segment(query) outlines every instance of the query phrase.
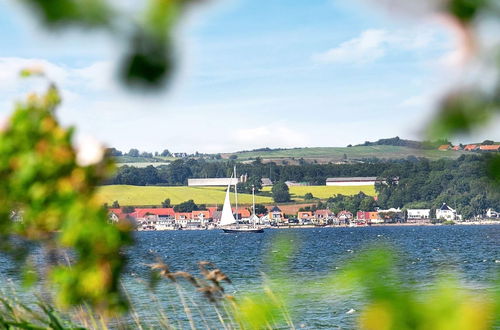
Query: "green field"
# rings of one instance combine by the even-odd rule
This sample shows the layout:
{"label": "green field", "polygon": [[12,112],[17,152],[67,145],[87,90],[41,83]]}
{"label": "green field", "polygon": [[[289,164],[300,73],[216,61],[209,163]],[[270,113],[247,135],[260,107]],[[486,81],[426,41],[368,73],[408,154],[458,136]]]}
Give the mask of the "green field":
{"label": "green field", "polygon": [[[98,193],[103,203],[108,203],[110,206],[113,201],[117,200],[121,206],[126,205],[160,205],[166,198],[170,198],[172,204],[178,204],[187,200],[193,199],[198,204],[205,204],[208,206],[219,205],[223,204],[225,196],[225,187],[188,187],[184,186],[176,187],[131,186],[127,185],[101,186]],[[248,194],[238,194],[238,201],[242,204],[252,204],[252,196]],[[256,203],[272,203],[272,198],[260,196],[256,196]],[[231,193],[231,201],[235,197]]]}
{"label": "green field", "polygon": [[[299,201],[303,201],[303,196],[307,193],[312,193],[315,198],[326,199],[333,196],[338,194],[347,195],[354,195],[360,192],[364,192],[366,194],[371,196],[375,196],[376,194],[374,186],[312,186],[293,186],[289,188],[292,199]],[[264,187],[263,191],[270,191],[272,187]]]}
{"label": "green field", "polygon": [[[205,204],[209,206],[222,204],[225,196],[225,187],[188,187],[184,186],[176,187],[128,186],[130,185],[112,185],[100,187],[98,194],[103,203],[108,203],[110,206],[116,199],[121,206],[128,205],[160,205],[166,198],[170,198],[172,204],[178,204],[187,200],[192,199],[198,204]],[[303,196],[310,191],[314,197],[324,199],[339,194],[348,195],[352,195],[362,191],[368,195],[375,196],[375,190],[373,186],[348,186],[344,187],[330,186],[294,186],[289,188],[292,198],[298,202],[303,202]],[[252,196],[249,194],[238,194],[238,200],[240,204],[252,204]],[[267,196],[256,196],[256,203],[269,204],[273,203],[272,198]],[[263,191],[269,193],[272,187],[265,187]],[[231,193],[231,200],[234,204],[234,195]]]}
{"label": "green field", "polygon": [[257,157],[264,159],[285,159],[290,158],[301,159],[299,158],[335,161],[340,161],[344,159],[344,154],[349,159],[377,158],[386,159],[398,159],[405,158],[409,156],[424,157],[431,159],[450,158],[457,158],[463,154],[470,154],[470,152],[448,150],[450,151],[428,150],[424,150],[398,146],[378,145],[376,146],[333,147],[298,148],[268,151],[247,151],[228,154],[224,154],[223,157],[227,158],[232,155],[237,155],[239,160],[255,159]]}

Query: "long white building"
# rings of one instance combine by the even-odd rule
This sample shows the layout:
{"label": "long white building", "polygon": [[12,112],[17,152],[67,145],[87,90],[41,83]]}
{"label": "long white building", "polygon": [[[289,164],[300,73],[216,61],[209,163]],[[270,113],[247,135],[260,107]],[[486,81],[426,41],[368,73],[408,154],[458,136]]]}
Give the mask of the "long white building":
{"label": "long white building", "polygon": [[430,218],[430,214],[431,210],[429,209],[408,209],[407,212],[407,220],[408,222],[412,222],[416,220],[429,220]]}
{"label": "long white building", "polygon": [[327,178],[326,183],[327,186],[355,186],[370,185],[374,186],[377,181],[377,177],[336,177],[334,178]]}
{"label": "long white building", "polygon": [[195,179],[188,179],[188,186],[223,186],[234,185],[242,181],[237,178],[197,178]]}

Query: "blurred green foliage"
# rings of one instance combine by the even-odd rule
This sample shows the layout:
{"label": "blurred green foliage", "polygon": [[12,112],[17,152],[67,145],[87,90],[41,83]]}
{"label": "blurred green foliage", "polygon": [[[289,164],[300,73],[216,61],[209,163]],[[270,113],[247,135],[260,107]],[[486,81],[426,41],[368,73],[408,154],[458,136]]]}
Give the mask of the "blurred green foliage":
{"label": "blurred green foliage", "polygon": [[[125,301],[120,292],[118,280],[125,261],[120,252],[124,246],[131,243],[130,227],[126,222],[115,226],[108,223],[107,214],[95,194],[96,188],[114,167],[106,156],[90,165],[79,165],[77,152],[72,144],[73,128],[66,129],[60,126],[55,116],[56,109],[60,102],[60,96],[55,86],[51,85],[44,95],[30,94],[25,102],[20,102],[0,134],[0,216],[0,231],[2,247],[23,260],[29,252],[30,244],[16,244],[17,240],[39,243],[46,251],[47,259],[43,269],[36,269],[31,262],[26,263],[25,284],[33,284],[38,275],[48,276],[56,287],[58,302],[64,306],[87,303],[99,309],[110,311],[125,307]],[[74,257],[71,265],[63,263],[62,250],[69,250],[69,254]],[[26,77],[29,72],[22,72]]]}

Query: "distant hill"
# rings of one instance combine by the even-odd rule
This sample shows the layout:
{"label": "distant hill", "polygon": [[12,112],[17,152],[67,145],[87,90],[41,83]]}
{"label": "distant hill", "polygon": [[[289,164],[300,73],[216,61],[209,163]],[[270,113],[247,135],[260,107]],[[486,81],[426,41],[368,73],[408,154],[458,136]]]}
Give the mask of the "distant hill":
{"label": "distant hill", "polygon": [[267,148],[249,151],[242,151],[233,153],[221,154],[222,158],[235,158],[241,161],[254,160],[258,157],[265,161],[275,161],[283,163],[295,164],[303,161],[323,163],[334,162],[349,162],[358,161],[376,158],[383,159],[402,159],[410,156],[419,157],[423,157],[431,159],[450,158],[458,158],[460,155],[468,153],[463,151],[441,151],[433,149],[416,148],[416,144],[411,147],[402,146],[371,144],[346,147],[320,147],[304,148],[282,149],[269,149]]}
{"label": "distant hill", "polygon": [[397,146],[401,146],[416,149],[434,149],[438,148],[438,146],[447,144],[451,144],[448,140],[425,141],[418,141],[402,139],[397,136],[393,138],[380,139],[375,142],[371,142],[367,141],[364,143],[357,146],[373,146],[382,145]]}

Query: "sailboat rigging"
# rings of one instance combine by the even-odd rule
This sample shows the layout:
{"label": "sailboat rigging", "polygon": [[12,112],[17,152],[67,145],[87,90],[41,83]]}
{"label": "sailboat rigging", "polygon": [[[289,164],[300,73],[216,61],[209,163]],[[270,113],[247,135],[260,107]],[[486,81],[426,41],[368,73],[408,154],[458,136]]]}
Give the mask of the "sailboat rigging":
{"label": "sailboat rigging", "polygon": [[[264,231],[262,227],[256,225],[255,220],[253,222],[253,224],[243,225],[238,223],[238,203],[237,186],[238,180],[235,180],[235,211],[236,219],[233,214],[230,199],[230,195],[231,179],[227,188],[224,202],[222,212],[220,223],[219,225],[222,230],[227,233],[263,233]],[[253,211],[252,218],[255,219],[255,205],[254,188],[252,189],[253,197]],[[236,167],[235,165],[232,177],[237,178],[236,173]]]}

